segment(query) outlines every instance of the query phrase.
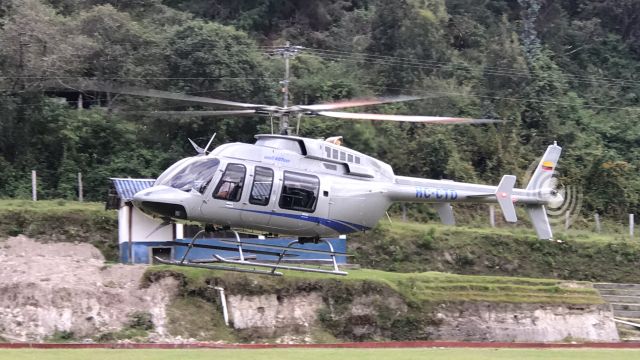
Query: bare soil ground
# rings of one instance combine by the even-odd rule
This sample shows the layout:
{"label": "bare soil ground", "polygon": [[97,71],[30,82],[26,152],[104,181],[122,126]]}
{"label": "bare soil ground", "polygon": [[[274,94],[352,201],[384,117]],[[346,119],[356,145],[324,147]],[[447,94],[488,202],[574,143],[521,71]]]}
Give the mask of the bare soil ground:
{"label": "bare soil ground", "polygon": [[79,339],[96,337],[101,334],[119,331],[129,323],[134,313],[149,313],[154,324],[148,341],[175,341],[166,334],[166,318],[165,307],[175,293],[176,285],[174,279],[168,278],[145,289],[140,289],[140,280],[146,267],[138,265],[105,264],[102,254],[93,245],[77,243],[40,243],[21,235],[0,241],[0,337],[12,341],[40,341],[62,334]]}

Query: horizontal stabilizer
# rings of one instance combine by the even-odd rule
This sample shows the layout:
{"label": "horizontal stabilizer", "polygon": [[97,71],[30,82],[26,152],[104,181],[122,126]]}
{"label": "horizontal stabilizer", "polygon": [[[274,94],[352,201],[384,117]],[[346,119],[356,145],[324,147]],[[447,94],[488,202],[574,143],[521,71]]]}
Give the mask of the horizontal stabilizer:
{"label": "horizontal stabilizer", "polygon": [[516,176],[510,175],[505,175],[498,186],[495,195],[498,203],[507,222],[513,223],[517,222],[517,217],[515,207],[512,200],[512,195],[516,180]]}
{"label": "horizontal stabilizer", "polygon": [[442,223],[445,225],[451,225],[451,226],[455,225],[455,218],[453,213],[453,209],[450,203],[437,203],[439,204],[434,204],[435,206]]}

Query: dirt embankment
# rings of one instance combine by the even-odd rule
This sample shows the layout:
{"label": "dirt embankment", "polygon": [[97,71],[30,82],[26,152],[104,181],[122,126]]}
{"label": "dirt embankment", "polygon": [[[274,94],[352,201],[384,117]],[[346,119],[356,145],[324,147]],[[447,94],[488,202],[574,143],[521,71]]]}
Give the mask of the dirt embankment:
{"label": "dirt embankment", "polygon": [[[146,281],[152,283],[171,276],[179,280],[181,293],[193,303],[202,302],[213,304],[212,309],[220,311],[219,295],[212,288],[221,287],[225,289],[234,341],[247,342],[299,342],[447,340],[558,342],[570,339],[599,342],[618,341],[618,336],[609,305],[596,302],[571,302],[572,295],[565,295],[568,302],[535,303],[530,300],[521,302],[465,300],[452,297],[448,300],[429,300],[415,295],[425,284],[405,276],[400,286],[408,286],[413,296],[382,281],[359,278],[338,279],[330,277],[297,276],[290,274],[281,278],[261,277],[235,273],[207,272],[190,269],[157,268],[146,272]],[[467,294],[484,290],[471,284],[459,284]],[[201,336],[201,329],[193,329],[186,337],[202,340],[212,340]],[[197,312],[197,307],[185,307],[181,309],[186,314]],[[527,285],[509,285],[527,293]],[[454,292],[456,285],[449,287]]]}
{"label": "dirt embankment", "polygon": [[[465,301],[432,303],[411,298],[380,281],[318,277],[296,277],[274,278],[187,269],[183,272],[161,267],[145,273],[145,266],[107,265],[101,253],[90,244],[68,243],[40,243],[23,235],[0,241],[0,341],[58,341],[65,340],[173,342],[189,339],[211,341],[245,342],[258,341],[298,342],[389,340],[426,340],[561,341],[569,338],[596,341],[611,341],[617,339],[610,312],[603,304],[593,304],[581,306],[560,305],[486,303]],[[225,287],[231,323],[229,328],[220,322],[221,305],[216,286]],[[419,286],[408,279],[402,284],[409,286]]]}
{"label": "dirt embankment", "polygon": [[105,265],[103,256],[93,245],[72,243],[40,243],[23,236],[16,236],[0,242],[0,337],[12,341],[41,341],[52,337],[82,339],[87,338],[96,339],[111,333],[112,340],[124,328],[130,327],[135,320],[147,319],[153,322],[153,326],[147,326],[151,338],[162,339],[166,334],[165,324],[166,320],[165,308],[176,289],[175,280],[168,278],[146,289],[141,289],[139,283],[145,268],[141,266]]}

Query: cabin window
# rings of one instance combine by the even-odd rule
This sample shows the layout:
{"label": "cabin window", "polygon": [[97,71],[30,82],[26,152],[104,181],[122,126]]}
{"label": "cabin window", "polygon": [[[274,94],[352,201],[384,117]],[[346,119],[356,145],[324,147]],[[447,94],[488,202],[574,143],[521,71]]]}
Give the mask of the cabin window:
{"label": "cabin window", "polygon": [[340,152],[340,160],[342,161],[346,161],[346,153],[344,152]]}
{"label": "cabin window", "polygon": [[282,192],[279,201],[279,208],[307,212],[313,212],[316,206],[320,182],[318,177],[311,175],[285,171]]}
{"label": "cabin window", "polygon": [[333,153],[333,154],[332,158],[337,160],[338,158],[339,151],[336,149],[332,149]]}
{"label": "cabin window", "polygon": [[240,164],[228,164],[226,169],[213,194],[214,198],[217,199],[236,202],[240,200],[242,193],[242,188],[244,181],[246,170],[244,166]]}
{"label": "cabin window", "polygon": [[255,171],[254,176],[253,183],[249,200],[251,204],[264,206],[269,203],[273,182],[274,175],[273,170],[268,168],[262,167],[255,167]]}
{"label": "cabin window", "polygon": [[355,156],[357,157],[355,157],[355,162],[356,164],[360,164],[360,157]]}
{"label": "cabin window", "polygon": [[347,160],[348,162],[352,162],[354,161],[353,157],[354,158],[352,154],[348,154],[348,158]]}
{"label": "cabin window", "polygon": [[328,147],[325,147],[326,156],[327,158],[331,158],[331,151],[332,149]]}

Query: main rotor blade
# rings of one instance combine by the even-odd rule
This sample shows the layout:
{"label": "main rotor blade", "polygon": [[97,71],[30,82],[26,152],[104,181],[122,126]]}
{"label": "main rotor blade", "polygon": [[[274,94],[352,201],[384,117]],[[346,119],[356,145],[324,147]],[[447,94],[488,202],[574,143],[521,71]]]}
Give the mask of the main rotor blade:
{"label": "main rotor blade", "polygon": [[205,104],[225,105],[230,106],[248,108],[261,108],[267,105],[252,104],[236,102],[205,97],[194,96],[181,93],[176,93],[158,90],[116,85],[106,82],[86,80],[73,84],[80,90],[108,92],[139,96],[151,97]]}
{"label": "main rotor blade", "polygon": [[176,117],[199,116],[226,116],[230,115],[235,116],[251,116],[258,115],[255,110],[222,110],[220,111],[141,111],[119,112],[125,114],[131,114],[148,115],[168,117]]}
{"label": "main rotor blade", "polygon": [[411,96],[397,96],[395,97],[386,97],[372,98],[352,99],[348,100],[329,103],[318,104],[310,105],[298,105],[297,107],[304,110],[314,111],[318,111],[338,109],[371,105],[417,100],[421,97]]}
{"label": "main rotor blade", "polygon": [[393,115],[383,114],[352,113],[348,112],[337,112],[321,111],[316,114],[331,117],[348,119],[365,120],[392,121],[407,122],[434,123],[455,123],[459,124],[462,123],[473,124],[496,123],[503,122],[502,120],[486,119],[478,119],[464,118],[448,117],[426,116]]}

